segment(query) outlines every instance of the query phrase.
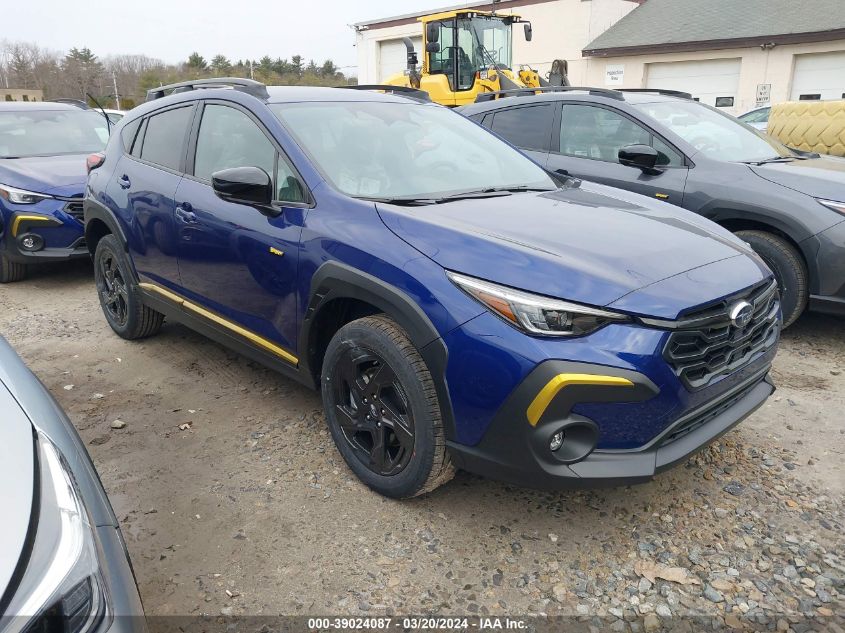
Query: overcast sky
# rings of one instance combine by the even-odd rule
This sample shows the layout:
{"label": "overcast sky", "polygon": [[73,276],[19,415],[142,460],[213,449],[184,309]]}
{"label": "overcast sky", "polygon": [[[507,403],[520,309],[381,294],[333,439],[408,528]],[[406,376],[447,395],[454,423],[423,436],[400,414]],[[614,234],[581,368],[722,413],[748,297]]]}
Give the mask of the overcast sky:
{"label": "overcast sky", "polygon": [[[286,58],[296,54],[320,62],[329,57],[340,67],[354,66],[357,62],[354,33],[349,24],[372,19],[459,4],[459,0],[298,0],[294,2],[287,0],[108,0],[30,0],[23,2],[1,0],[0,4],[13,3],[12,11],[3,11],[1,38],[32,42],[51,49],[65,51],[70,48],[87,46],[100,57],[122,53],[143,54],[173,63],[185,60],[194,49],[208,59],[219,53],[232,59],[258,59],[264,55]],[[353,74],[355,69],[343,68],[347,74]]]}

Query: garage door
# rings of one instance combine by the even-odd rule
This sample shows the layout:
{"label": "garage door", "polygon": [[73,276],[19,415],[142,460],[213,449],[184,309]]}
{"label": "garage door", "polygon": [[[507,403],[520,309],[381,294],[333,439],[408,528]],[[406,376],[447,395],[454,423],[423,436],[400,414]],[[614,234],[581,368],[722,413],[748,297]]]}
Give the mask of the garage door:
{"label": "garage door", "polygon": [[796,55],[795,61],[791,94],[791,100],[816,100],[841,99],[845,98],[845,52],[840,52]]}
{"label": "garage door", "polygon": [[[379,43],[378,68],[378,81],[380,82],[397,73],[402,73],[407,67],[407,53],[406,48],[402,39],[396,39],[392,40],[386,40]],[[423,53],[421,50],[421,37],[411,38],[421,64],[423,57]]]}
{"label": "garage door", "polygon": [[733,111],[737,96],[741,63],[741,59],[713,59],[707,60],[676,62],[661,62],[647,64],[647,78],[646,87],[677,90],[689,93],[702,102],[716,107],[718,98],[720,107],[728,111]]}

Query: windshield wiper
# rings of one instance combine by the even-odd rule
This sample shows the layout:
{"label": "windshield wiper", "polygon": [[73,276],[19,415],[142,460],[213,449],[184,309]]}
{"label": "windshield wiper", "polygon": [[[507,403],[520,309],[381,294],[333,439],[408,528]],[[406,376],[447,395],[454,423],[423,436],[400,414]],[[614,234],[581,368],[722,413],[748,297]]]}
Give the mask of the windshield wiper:
{"label": "windshield wiper", "polygon": [[768,164],[776,163],[791,162],[797,158],[799,158],[795,156],[778,156],[774,157],[768,158],[767,159],[747,161],[740,161],[746,164],[758,166]]}
{"label": "windshield wiper", "polygon": [[373,197],[361,196],[357,198],[383,203],[406,206],[419,206],[444,203],[467,199],[477,199],[508,196],[513,193],[539,191],[538,192],[553,191],[557,189],[544,187],[524,186],[520,185],[508,187],[494,187],[471,191],[457,193],[439,197]]}

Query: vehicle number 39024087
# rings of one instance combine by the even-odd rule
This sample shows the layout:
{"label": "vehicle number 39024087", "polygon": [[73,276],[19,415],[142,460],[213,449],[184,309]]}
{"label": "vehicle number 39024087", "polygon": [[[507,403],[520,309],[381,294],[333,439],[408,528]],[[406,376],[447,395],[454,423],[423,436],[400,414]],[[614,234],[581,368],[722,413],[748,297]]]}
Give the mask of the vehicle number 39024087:
{"label": "vehicle number 39024087", "polygon": [[461,630],[465,631],[469,629],[469,623],[468,618],[463,617],[404,617],[400,620],[393,621],[391,617],[364,617],[354,618],[308,618],[308,629],[312,631],[345,630],[388,631],[394,628],[407,631],[418,630]]}

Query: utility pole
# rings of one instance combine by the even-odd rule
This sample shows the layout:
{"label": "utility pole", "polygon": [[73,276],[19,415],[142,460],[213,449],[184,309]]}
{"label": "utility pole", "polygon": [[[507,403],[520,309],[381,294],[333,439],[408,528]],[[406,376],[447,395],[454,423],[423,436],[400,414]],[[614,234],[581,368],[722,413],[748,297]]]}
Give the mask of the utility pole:
{"label": "utility pole", "polygon": [[116,76],[115,71],[112,71],[113,85],[115,97],[116,105],[116,109],[120,110],[121,108],[116,80]]}
{"label": "utility pole", "polygon": [[249,61],[249,65],[250,79],[254,80],[253,63],[251,59]]}

